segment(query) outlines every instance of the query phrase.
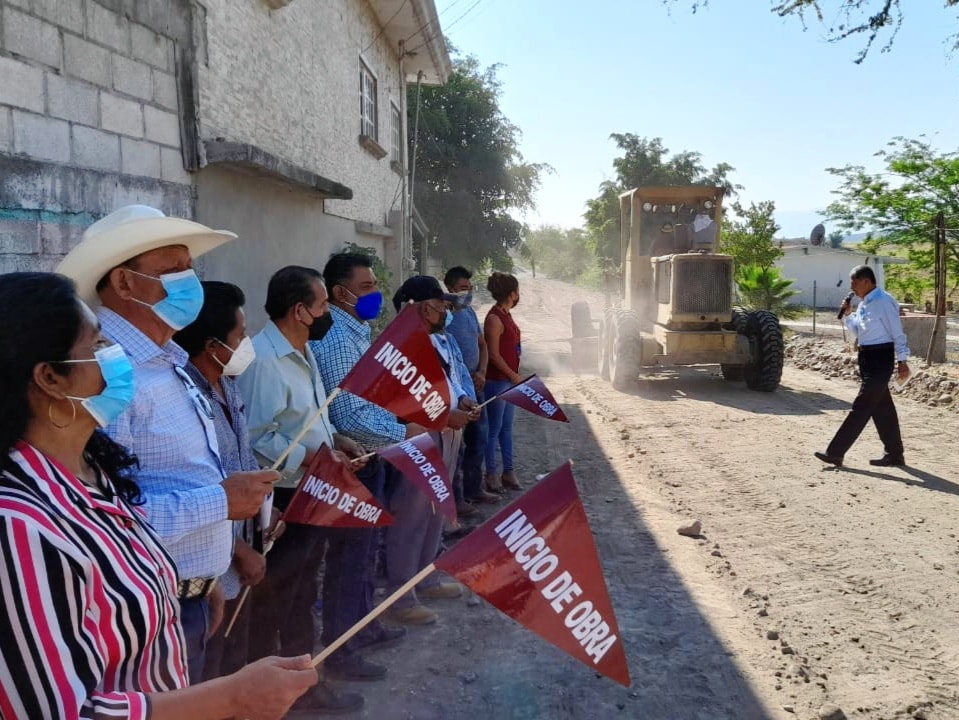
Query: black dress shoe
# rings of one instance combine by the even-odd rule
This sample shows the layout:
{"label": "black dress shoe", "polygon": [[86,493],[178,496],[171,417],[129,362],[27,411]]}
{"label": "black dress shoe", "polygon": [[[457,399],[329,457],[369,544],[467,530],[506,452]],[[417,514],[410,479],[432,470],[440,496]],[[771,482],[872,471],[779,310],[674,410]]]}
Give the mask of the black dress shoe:
{"label": "black dress shoe", "polygon": [[355,693],[341,693],[336,691],[324,681],[320,682],[297,700],[291,708],[287,717],[313,718],[317,715],[338,715],[350,713],[362,709],[364,702],[363,696]]}
{"label": "black dress shoe", "polygon": [[900,467],[905,465],[904,456],[896,456],[884,455],[882,458],[869,460],[869,464],[872,466],[887,467]]}
{"label": "black dress shoe", "polygon": [[839,456],[835,456],[820,452],[814,452],[815,457],[825,463],[830,464],[837,466],[842,466],[843,462],[843,457]]}
{"label": "black dress shoe", "polygon": [[395,645],[407,635],[406,629],[401,627],[387,627],[379,624],[373,631],[368,633],[362,632],[351,641],[349,645],[354,651],[369,651],[391,647]]}
{"label": "black dress shoe", "polygon": [[366,681],[376,681],[385,678],[388,670],[385,666],[370,662],[364,659],[358,654],[352,653],[338,659],[337,655],[342,655],[342,650],[329,658],[324,664],[326,676],[334,679],[365,682]]}

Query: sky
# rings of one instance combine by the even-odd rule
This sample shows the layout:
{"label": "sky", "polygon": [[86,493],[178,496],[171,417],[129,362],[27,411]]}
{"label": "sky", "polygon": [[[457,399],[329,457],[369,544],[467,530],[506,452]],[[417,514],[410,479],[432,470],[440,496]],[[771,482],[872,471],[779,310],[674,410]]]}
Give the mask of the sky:
{"label": "sky", "polygon": [[[585,200],[598,194],[599,183],[614,176],[612,161],[619,154],[609,134],[630,132],[645,137],[661,137],[669,151],[699,151],[707,168],[724,161],[736,168],[730,179],[744,187],[741,202],[775,201],[781,237],[807,237],[840,184],[825,168],[856,164],[880,172],[883,162],[874,155],[896,136],[925,137],[939,151],[959,150],[959,53],[950,54],[945,38],[959,29],[957,9],[944,10],[942,0],[903,0],[905,20],[890,52],[882,54],[879,41],[862,65],[853,63],[865,40],[857,36],[838,43],[826,42],[824,29],[813,21],[805,32],[798,18],[780,18],[769,10],[769,0],[711,0],[707,7],[691,13],[692,0],[678,0],[669,8],[659,0],[435,0],[445,34],[460,53],[476,55],[483,67],[499,63],[500,109],[522,131],[521,150],[526,161],[549,163],[556,172],[543,176],[534,211],[522,218],[532,225],[581,226]],[[822,6],[834,11],[840,0],[823,0]]]}

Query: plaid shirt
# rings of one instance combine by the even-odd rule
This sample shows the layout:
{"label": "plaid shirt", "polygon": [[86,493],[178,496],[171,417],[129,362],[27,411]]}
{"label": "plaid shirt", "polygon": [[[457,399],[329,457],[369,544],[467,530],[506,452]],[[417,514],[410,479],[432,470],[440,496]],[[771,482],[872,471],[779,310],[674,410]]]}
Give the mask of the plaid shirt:
{"label": "plaid shirt", "polygon": [[[259,470],[259,466],[252,450],[243,399],[233,377],[222,376],[219,383],[224,392],[222,396],[191,361],[184,368],[196,385],[210,402],[220,455],[224,471],[228,476],[234,472]],[[243,540],[253,547],[256,543],[255,534],[258,530],[258,516],[244,521],[233,521],[234,537]],[[219,580],[227,600],[235,598],[240,593],[240,580],[233,564]]]}
{"label": "plaid shirt", "polygon": [[106,428],[109,435],[136,455],[141,465],[136,479],[146,499],[145,510],[149,521],[176,562],[181,579],[215,578],[223,574],[230,564],[233,544],[232,527],[227,515],[227,496],[220,484],[225,477],[220,461],[212,408],[183,369],[188,360],[186,352],[172,341],[160,348],[126,320],[106,307],[97,310],[103,334],[121,345],[133,364],[136,392],[130,407]]}
{"label": "plaid shirt", "polygon": [[[371,329],[368,323],[362,322],[332,304],[330,310],[334,318],[334,323],[323,339],[318,341],[311,341],[309,345],[320,371],[324,386],[331,389],[338,386],[371,345]],[[330,418],[339,431],[370,449],[377,449],[402,441],[405,437],[405,426],[399,423],[394,415],[374,404],[349,392],[340,392],[330,405]]]}

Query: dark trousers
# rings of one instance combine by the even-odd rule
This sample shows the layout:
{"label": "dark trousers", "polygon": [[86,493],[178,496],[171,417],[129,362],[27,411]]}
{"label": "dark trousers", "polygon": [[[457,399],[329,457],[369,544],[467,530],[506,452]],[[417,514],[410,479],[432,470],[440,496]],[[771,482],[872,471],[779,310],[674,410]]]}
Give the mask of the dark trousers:
{"label": "dark trousers", "polygon": [[180,620],[185,639],[190,684],[195,685],[202,681],[209,623],[209,604],[206,597],[187,600],[180,600]]}
{"label": "dark trousers", "polygon": [[[267,557],[267,573],[263,580],[252,590],[250,603],[252,614],[249,635],[249,661],[278,653],[286,657],[314,653],[314,632],[312,610],[317,597],[317,573],[323,558],[323,548],[325,540],[325,528],[299,524],[289,524]],[[294,491],[288,488],[276,488],[274,504],[284,509]],[[277,633],[279,633],[279,648],[277,648]]]}
{"label": "dark trousers", "polygon": [[861,383],[858,395],[853,402],[852,408],[827,448],[826,454],[842,458],[856,441],[870,419],[874,422],[886,455],[901,457],[904,451],[897,414],[888,385],[895,367],[895,352],[893,342],[859,347],[858,361]]}
{"label": "dark trousers", "polygon": [[203,675],[203,680],[209,680],[234,673],[247,664],[249,627],[251,615],[249,598],[243,607],[228,637],[223,636],[236,609],[240,597],[225,601],[223,621],[215,634],[207,642]]}
{"label": "dark trousers", "polygon": [[[323,624],[321,642],[328,646],[348,630],[358,621],[373,609],[373,601],[377,530],[373,528],[329,528],[325,530],[327,545],[322,595],[323,602],[322,613]],[[385,504],[385,468],[379,458],[374,458],[356,475],[379,503]],[[333,655],[343,657],[350,653],[350,646],[348,642],[345,653],[341,650]]]}
{"label": "dark trousers", "polygon": [[484,457],[487,439],[487,418],[485,408],[477,421],[468,423],[463,431],[462,478],[462,495],[468,500],[473,500],[479,495],[483,487],[484,474],[483,473]]}

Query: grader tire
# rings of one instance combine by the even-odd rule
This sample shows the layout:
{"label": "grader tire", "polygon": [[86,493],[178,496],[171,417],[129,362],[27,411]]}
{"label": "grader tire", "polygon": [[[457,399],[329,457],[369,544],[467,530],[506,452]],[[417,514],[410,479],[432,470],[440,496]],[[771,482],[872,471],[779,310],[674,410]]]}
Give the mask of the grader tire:
{"label": "grader tire", "polygon": [[599,365],[599,373],[601,378],[608,381],[610,377],[611,332],[613,311],[607,309],[605,312],[600,324],[600,331],[598,355]]}
{"label": "grader tire", "polygon": [[784,344],[781,326],[776,316],[767,310],[749,311],[744,333],[750,342],[751,361],[744,369],[744,377],[748,389],[765,392],[772,392],[780,385],[784,361]]}
{"label": "grader tire", "polygon": [[597,334],[592,321],[588,304],[585,302],[577,302],[572,304],[571,309],[571,326],[573,338],[593,337]]}
{"label": "grader tire", "polygon": [[610,377],[613,387],[619,390],[627,389],[638,377],[642,364],[642,344],[639,318],[633,311],[619,310],[614,318],[610,357]]}

